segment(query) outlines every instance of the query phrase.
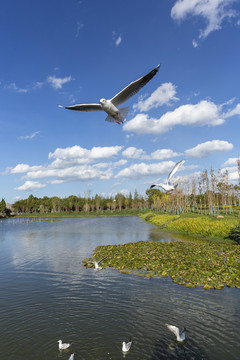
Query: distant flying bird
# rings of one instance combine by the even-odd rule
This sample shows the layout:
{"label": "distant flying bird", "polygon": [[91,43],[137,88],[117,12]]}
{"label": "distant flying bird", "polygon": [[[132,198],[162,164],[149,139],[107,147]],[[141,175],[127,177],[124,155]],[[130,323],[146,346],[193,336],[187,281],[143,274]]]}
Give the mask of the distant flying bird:
{"label": "distant flying bird", "polygon": [[102,269],[103,268],[98,265],[103,261],[103,260],[107,258],[107,255],[105,258],[104,256],[101,260],[97,261],[93,261],[90,263],[94,264],[95,270],[98,271]]}
{"label": "distant flying bird", "polygon": [[132,339],[130,338],[128,342],[123,342],[122,345],[122,352],[128,352],[130,350],[132,343]]}
{"label": "distant flying bird", "polygon": [[178,185],[179,184],[173,185],[171,185],[170,181],[172,177],[177,171],[181,165],[186,161],[184,160],[182,160],[175,164],[175,165],[169,174],[167,179],[167,183],[165,184],[162,183],[158,184],[154,184],[149,187],[152,188],[155,186],[161,187],[167,192],[172,192]]}
{"label": "distant flying bird", "polygon": [[166,324],[165,324],[169,330],[175,334],[177,341],[182,342],[185,340],[186,336],[185,332],[186,330],[186,329],[184,326],[181,330],[177,327],[172,325]]}
{"label": "distant flying bird", "polygon": [[59,346],[59,350],[64,350],[68,348],[73,344],[71,343],[62,343],[62,340],[58,340]]}
{"label": "distant flying bird", "polygon": [[100,103],[79,104],[74,105],[70,106],[65,106],[59,105],[57,106],[72,110],[85,111],[105,111],[108,115],[105,120],[109,122],[123,123],[129,111],[129,107],[121,108],[119,110],[118,106],[123,103],[129,99],[134,95],[142,88],[155,76],[159,69],[160,63],[157,67],[144,76],[126,86],[123,90],[118,93],[112,98],[108,100],[103,98],[98,102]]}

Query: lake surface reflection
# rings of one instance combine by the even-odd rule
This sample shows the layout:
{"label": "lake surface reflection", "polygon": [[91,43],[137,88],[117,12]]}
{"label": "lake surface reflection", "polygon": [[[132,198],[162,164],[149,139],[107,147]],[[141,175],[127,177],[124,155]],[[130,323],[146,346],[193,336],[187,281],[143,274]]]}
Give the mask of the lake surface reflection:
{"label": "lake surface reflection", "polygon": [[[98,245],[113,244],[120,244],[142,240],[167,241],[173,240],[172,236],[157,232],[154,227],[135,217],[91,217],[89,218],[62,218],[57,221],[26,222],[26,219],[16,219],[0,220],[0,316],[1,346],[0,359],[7,360],[27,359],[31,360],[69,359],[71,352],[76,353],[75,359],[95,360],[108,359],[122,359],[121,343],[132,337],[133,343],[131,350],[126,356],[127,360],[187,359],[225,360],[240,359],[240,323],[239,319],[240,303],[240,289],[225,288],[221,291],[215,290],[206,291],[202,288],[188,289],[173,283],[170,279],[156,279],[146,280],[137,276],[120,274],[117,270],[105,269],[97,273],[92,269],[86,269],[81,263],[84,258],[91,256]],[[187,342],[183,345],[177,344],[172,333],[165,328],[165,323],[187,327]],[[58,339],[73,343],[70,352],[58,352]]]}

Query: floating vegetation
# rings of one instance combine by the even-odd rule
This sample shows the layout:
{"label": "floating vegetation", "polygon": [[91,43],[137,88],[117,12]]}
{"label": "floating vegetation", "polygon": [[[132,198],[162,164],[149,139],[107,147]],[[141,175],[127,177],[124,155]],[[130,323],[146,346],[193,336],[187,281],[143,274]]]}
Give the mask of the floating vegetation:
{"label": "floating vegetation", "polygon": [[[162,243],[147,241],[148,242],[141,241],[134,243],[130,243],[122,245],[114,245],[98,246],[95,250],[94,259],[98,259],[107,256],[101,267],[111,267],[117,269],[122,273],[129,273],[148,278],[171,277],[174,283],[191,288],[198,286],[202,286],[206,289],[222,289],[224,286],[240,288],[240,268],[239,264],[240,252],[240,247],[237,245],[218,243],[212,243],[204,241],[196,243],[190,242],[178,242]],[[89,258],[83,261],[84,266],[89,267]]]}

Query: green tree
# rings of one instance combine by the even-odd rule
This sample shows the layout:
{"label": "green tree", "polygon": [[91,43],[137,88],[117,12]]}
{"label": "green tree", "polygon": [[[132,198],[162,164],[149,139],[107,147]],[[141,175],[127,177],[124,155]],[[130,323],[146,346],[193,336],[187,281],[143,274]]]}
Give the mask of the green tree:
{"label": "green tree", "polygon": [[1,202],[0,203],[0,214],[5,215],[6,215],[6,203],[4,199],[2,198]]}

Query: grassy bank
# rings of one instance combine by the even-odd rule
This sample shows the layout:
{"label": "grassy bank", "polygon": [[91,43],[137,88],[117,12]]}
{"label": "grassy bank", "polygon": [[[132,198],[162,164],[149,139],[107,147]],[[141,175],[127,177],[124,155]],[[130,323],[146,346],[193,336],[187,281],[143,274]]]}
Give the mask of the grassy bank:
{"label": "grassy bank", "polygon": [[[156,277],[171,277],[173,281],[179,284],[191,288],[198,286],[202,286],[206,289],[221,289],[225,286],[232,287],[240,287],[240,270],[239,265],[240,247],[236,245],[214,243],[203,241],[195,243],[189,242],[179,242],[163,243],[147,241],[147,242],[140,241],[140,242],[117,245],[100,246],[96,248],[94,255],[94,259],[98,260],[106,256],[107,257],[100,265],[104,267],[111,267],[117,269],[122,273],[133,273],[147,278]],[[88,262],[93,259],[88,258],[82,262],[87,267],[92,267],[92,264]]]}
{"label": "grassy bank", "polygon": [[238,224],[240,220],[234,216],[226,216],[222,218],[219,218],[202,215],[191,213],[186,213],[178,215],[160,214],[152,212],[148,212],[140,215],[144,220],[153,224],[157,226],[162,230],[167,231],[187,234],[206,238],[210,239],[211,238],[223,238],[229,234],[230,230]]}

